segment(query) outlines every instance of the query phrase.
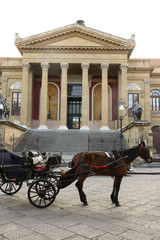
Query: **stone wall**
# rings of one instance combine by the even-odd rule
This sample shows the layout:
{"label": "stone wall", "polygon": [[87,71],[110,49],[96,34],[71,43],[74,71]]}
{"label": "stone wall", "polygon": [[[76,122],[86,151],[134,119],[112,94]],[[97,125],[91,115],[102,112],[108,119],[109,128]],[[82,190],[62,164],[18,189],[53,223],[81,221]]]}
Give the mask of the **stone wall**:
{"label": "stone wall", "polygon": [[0,120],[0,146],[1,148],[5,148],[9,150],[10,151],[14,151],[14,149],[16,145],[20,140],[25,132],[27,131],[27,129],[13,123],[9,121],[5,120]]}

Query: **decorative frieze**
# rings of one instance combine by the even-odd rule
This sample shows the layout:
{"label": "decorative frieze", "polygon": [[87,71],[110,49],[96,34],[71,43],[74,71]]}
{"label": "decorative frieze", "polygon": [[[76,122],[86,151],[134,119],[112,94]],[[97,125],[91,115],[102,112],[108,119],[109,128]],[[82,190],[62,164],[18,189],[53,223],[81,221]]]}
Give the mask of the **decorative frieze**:
{"label": "decorative frieze", "polygon": [[154,116],[160,116],[160,111],[151,111],[151,115]]}
{"label": "decorative frieze", "polygon": [[138,90],[140,91],[141,89],[139,85],[135,83],[130,83],[128,86],[127,90],[135,90],[133,91]]}

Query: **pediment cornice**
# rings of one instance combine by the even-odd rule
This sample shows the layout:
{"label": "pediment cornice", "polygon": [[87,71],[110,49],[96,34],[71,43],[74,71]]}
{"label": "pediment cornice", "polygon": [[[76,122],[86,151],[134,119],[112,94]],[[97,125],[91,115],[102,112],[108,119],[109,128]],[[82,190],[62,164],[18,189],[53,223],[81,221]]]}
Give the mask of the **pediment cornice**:
{"label": "pediment cornice", "polygon": [[[87,50],[93,51],[99,48],[99,50],[103,49],[112,50],[120,50],[125,49],[123,50],[128,50],[130,54],[135,46],[135,40],[133,34],[130,39],[126,39],[118,37],[115,36],[110,34],[99,31],[88,27],[79,25],[80,24],[73,24],[65,27],[50,31],[25,38],[20,38],[18,34],[16,34],[15,43],[15,44],[21,53],[25,50],[29,49],[36,50],[36,49],[41,50],[39,49],[45,50],[43,49],[50,50],[61,50],[67,50],[65,49],[73,50],[80,49],[82,50],[87,48]],[[92,43],[91,46],[80,46],[76,46],[74,45],[73,47],[69,46],[51,46],[55,43],[59,42],[65,39],[69,40],[76,36],[83,39],[87,39],[88,41],[88,45],[89,45],[89,41]]]}

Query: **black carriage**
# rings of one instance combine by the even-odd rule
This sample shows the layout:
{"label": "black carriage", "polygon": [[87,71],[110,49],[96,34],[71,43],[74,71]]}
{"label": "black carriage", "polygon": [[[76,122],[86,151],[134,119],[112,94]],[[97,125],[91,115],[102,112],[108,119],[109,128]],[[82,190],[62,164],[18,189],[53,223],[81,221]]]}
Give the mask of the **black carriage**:
{"label": "black carriage", "polygon": [[105,152],[93,152],[87,151],[76,154],[72,160],[70,170],[66,171],[58,171],[57,167],[61,167],[62,165],[61,161],[62,159],[60,155],[54,155],[48,158],[47,153],[45,152],[41,153],[37,151],[23,151],[23,157],[20,157],[4,149],[1,149],[0,154],[0,187],[3,192],[9,195],[13,194],[19,191],[23,183],[26,182],[29,187],[28,192],[28,198],[32,205],[39,208],[44,208],[52,204],[56,197],[60,189],[65,188],[74,181],[78,179],[76,186],[79,192],[81,202],[85,205],[88,205],[85,193],[83,191],[83,183],[90,174],[94,174],[114,177],[113,190],[111,196],[112,203],[116,204],[116,206],[120,206],[118,199],[118,194],[122,178],[127,172],[128,166],[139,156],[147,163],[152,163],[152,154],[146,147],[144,142],[141,142],[138,146],[124,150],[115,150],[109,153]]}
{"label": "black carriage", "polygon": [[25,151],[23,152],[21,157],[12,153],[5,149],[0,149],[0,188],[3,193],[10,195],[17,193],[21,188],[23,183],[25,182],[29,188],[28,189],[28,198],[32,205],[36,207],[43,208],[48,206],[52,204],[55,198],[59,191],[58,185],[58,181],[61,175],[61,171],[53,170],[61,165],[61,155],[56,154],[48,157],[46,152],[41,153],[35,150]]}

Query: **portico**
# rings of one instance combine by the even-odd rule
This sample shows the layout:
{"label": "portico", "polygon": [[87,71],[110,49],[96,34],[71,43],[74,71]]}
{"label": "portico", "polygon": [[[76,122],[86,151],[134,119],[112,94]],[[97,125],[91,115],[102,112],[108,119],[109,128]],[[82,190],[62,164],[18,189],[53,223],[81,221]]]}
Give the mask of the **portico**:
{"label": "portico", "polygon": [[[102,130],[115,129],[117,117],[115,113],[115,108],[119,99],[123,98],[127,106],[128,100],[128,95],[127,90],[128,62],[135,45],[133,34],[130,39],[123,39],[85,26],[83,21],[77,21],[76,23],[57,29],[25,38],[20,38],[18,33],[15,36],[15,45],[22,55],[21,63],[19,66],[19,76],[22,88],[21,91],[21,99],[18,100],[21,109],[19,120],[21,125],[25,127],[44,129],[61,129],[59,130],[74,129],[86,130],[93,129],[98,129]],[[2,91],[7,97],[7,84],[8,78],[4,75],[3,79],[7,79],[7,81],[2,81]],[[129,123],[127,117],[124,124]],[[19,82],[16,83],[20,86]],[[14,96],[19,97],[19,95]]]}
{"label": "portico", "polygon": [[[96,129],[93,123],[97,124],[100,130],[107,130],[111,128],[114,123],[115,117],[113,110],[118,99],[124,97],[123,91],[128,85],[121,84],[123,76],[123,79],[127,78],[127,69],[126,65],[118,64],[103,63],[83,62],[74,64],[69,62],[65,61],[60,63],[45,62],[37,63],[31,63],[31,62],[23,64],[23,83],[22,93],[21,118],[21,124],[27,127],[27,123],[32,122],[36,123],[36,128],[43,129],[52,128],[55,124],[55,128],[62,130],[70,128],[80,128],[81,130]],[[70,110],[69,101],[72,97],[72,102],[73,108],[75,108],[78,101],[80,103],[77,111],[74,117],[74,109],[72,113],[72,126],[68,123],[70,115],[69,116]],[[81,87],[81,93],[72,93],[74,96],[70,96],[68,90],[70,85],[72,88]],[[80,125],[76,125],[77,114],[79,114]],[[47,120],[48,116],[49,106],[51,113],[51,118]],[[30,105],[32,105],[32,114],[28,114],[31,112]],[[124,70],[123,66],[125,66],[125,74],[121,71]],[[49,89],[52,84],[54,90]],[[57,102],[57,103],[53,108],[53,102]],[[34,96],[31,103],[31,96]],[[120,89],[118,94],[118,85]],[[127,94],[126,96],[126,103],[127,101]],[[73,105],[74,101],[75,105]]]}

